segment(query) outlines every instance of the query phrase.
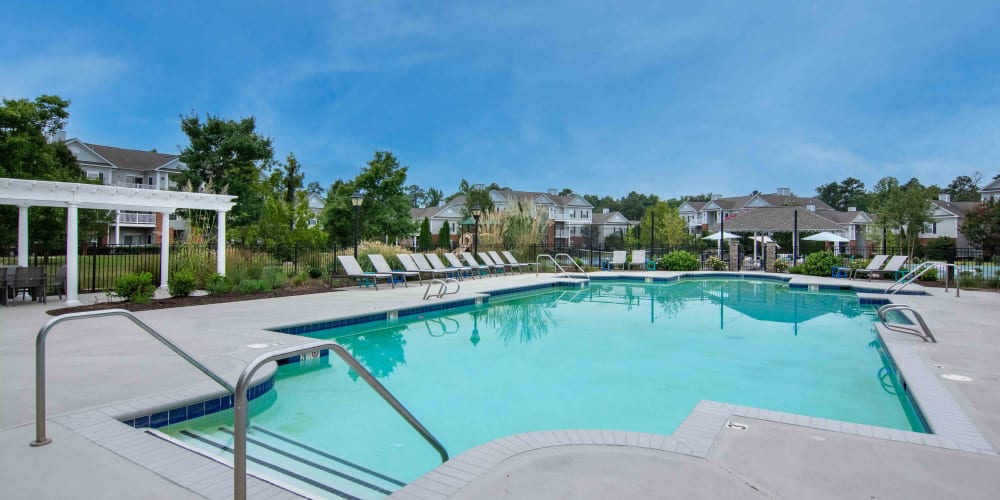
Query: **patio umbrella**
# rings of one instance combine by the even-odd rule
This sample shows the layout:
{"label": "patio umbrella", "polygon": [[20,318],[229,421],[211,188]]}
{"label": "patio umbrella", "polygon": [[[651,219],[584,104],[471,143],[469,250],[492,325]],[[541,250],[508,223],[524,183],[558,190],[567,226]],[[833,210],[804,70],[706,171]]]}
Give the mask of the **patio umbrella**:
{"label": "patio umbrella", "polygon": [[717,232],[704,237],[701,239],[716,241],[722,239],[735,239],[741,237],[738,235],[726,232]]}
{"label": "patio umbrella", "polygon": [[802,238],[803,240],[814,241],[821,241],[828,242],[841,243],[850,241],[849,239],[826,231],[825,231],[806,237]]}

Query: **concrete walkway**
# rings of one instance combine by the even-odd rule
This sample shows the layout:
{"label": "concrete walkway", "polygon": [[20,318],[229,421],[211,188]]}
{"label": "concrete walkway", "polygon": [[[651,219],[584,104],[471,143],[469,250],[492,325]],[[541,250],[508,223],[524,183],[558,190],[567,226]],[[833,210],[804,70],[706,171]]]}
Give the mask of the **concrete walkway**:
{"label": "concrete walkway", "polygon": [[[506,456],[495,455],[480,475],[454,468],[476,459],[475,450],[456,458],[453,469],[432,473],[396,494],[400,498],[648,498],[675,496],[690,498],[942,498],[993,498],[1000,489],[1000,457],[878,439],[736,415],[727,418],[749,424],[748,430],[720,429],[706,449],[689,452],[676,432],[673,448],[665,446],[671,438],[660,437],[661,448],[631,446],[600,435],[584,444],[568,434],[553,434],[549,441],[539,438]],[[114,446],[116,441],[139,439],[134,449],[160,446],[149,436],[107,419],[114,411],[170,402],[217,390],[203,375],[123,319],[107,318],[62,325],[51,333],[48,344],[48,434],[54,443],[37,449],[27,446],[34,436],[34,347],[36,331],[50,318],[43,310],[61,306],[54,300],[47,305],[23,304],[0,309],[0,482],[10,497],[61,498],[68,496],[117,498],[141,496],[154,498],[227,497],[231,494],[231,471],[216,463],[202,464],[187,456],[166,460],[162,470]],[[267,328],[422,305],[423,286],[397,289],[347,289],[330,293],[136,313],[232,384],[247,361],[263,352],[250,344],[291,345],[310,340],[271,332]],[[996,325],[1000,324],[1000,293],[962,291],[961,298],[930,288],[931,297],[906,296],[894,299],[920,308],[940,343],[911,343],[914,353],[939,372],[969,375],[971,382],[941,381],[994,449],[1000,449],[1000,347]],[[526,275],[465,281],[459,299],[492,288],[522,286],[552,279]],[[186,481],[182,462],[193,462],[205,477],[195,486]],[[256,484],[255,498],[288,495]],[[848,284],[845,280],[795,277],[807,283]],[[128,432],[128,437],[107,441],[107,435]],[[437,486],[452,483],[447,491]],[[662,277],[671,273],[645,273]],[[115,429],[95,430],[111,424]]]}

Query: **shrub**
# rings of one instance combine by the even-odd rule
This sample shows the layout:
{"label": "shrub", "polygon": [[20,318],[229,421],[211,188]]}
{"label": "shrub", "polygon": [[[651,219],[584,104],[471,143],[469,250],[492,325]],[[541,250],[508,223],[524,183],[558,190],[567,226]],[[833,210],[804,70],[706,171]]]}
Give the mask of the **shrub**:
{"label": "shrub", "polygon": [[267,268],[261,275],[260,279],[266,287],[265,290],[281,288],[280,287],[289,279],[282,269],[278,268]]}
{"label": "shrub", "polygon": [[807,275],[818,276],[830,276],[832,272],[833,267],[841,265],[841,259],[828,250],[822,252],[816,252],[808,255],[802,265],[803,268],[802,273]]}
{"label": "shrub", "polygon": [[189,296],[196,287],[196,280],[193,272],[186,270],[182,270],[173,273],[172,275],[168,277],[168,290],[171,296]]}
{"label": "shrub", "polygon": [[262,279],[245,279],[238,284],[238,289],[241,294],[251,294],[269,290],[270,288],[266,281]]}
{"label": "shrub", "polygon": [[948,261],[954,258],[956,247],[956,239],[947,237],[937,237],[929,240],[925,247],[924,255],[927,260]]}
{"label": "shrub", "polygon": [[728,269],[727,263],[721,259],[714,257],[710,257],[705,261],[708,268],[714,271],[723,271]]}
{"label": "shrub", "polygon": [[677,250],[669,253],[661,258],[660,265],[663,269],[671,271],[689,271],[698,270],[700,266],[700,260],[698,256],[693,253],[683,250]]}
{"label": "shrub", "polygon": [[[783,260],[776,260],[774,263],[774,271],[780,273],[789,272],[790,268],[789,263]],[[801,269],[797,269],[798,273],[795,274],[801,274]]]}
{"label": "shrub", "polygon": [[308,272],[301,272],[294,275],[291,279],[292,284],[296,286],[300,286],[308,280],[310,276]]}
{"label": "shrub", "polygon": [[938,277],[938,272],[937,268],[931,268],[922,274],[919,279],[921,281],[937,281]]}
{"label": "shrub", "polygon": [[143,272],[139,273],[131,273],[123,275],[116,281],[114,290],[115,294],[126,299],[130,302],[141,304],[150,302],[156,288],[152,282],[152,274],[148,272]]}
{"label": "shrub", "polygon": [[320,278],[325,274],[322,268],[318,266],[311,266],[308,271],[308,276],[313,279],[318,279]]}
{"label": "shrub", "polygon": [[804,264],[794,265],[796,266],[790,266],[782,261],[787,271],[792,274],[805,274],[805,268]]}
{"label": "shrub", "polygon": [[233,288],[233,283],[228,277],[215,273],[206,278],[205,288],[208,293],[212,295],[216,295],[225,294],[231,292]]}

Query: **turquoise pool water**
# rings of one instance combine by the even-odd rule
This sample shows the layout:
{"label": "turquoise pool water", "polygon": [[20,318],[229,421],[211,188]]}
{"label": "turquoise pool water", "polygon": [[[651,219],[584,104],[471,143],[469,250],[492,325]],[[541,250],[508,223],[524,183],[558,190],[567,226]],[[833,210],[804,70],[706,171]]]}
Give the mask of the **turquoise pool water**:
{"label": "turquoise pool water", "polygon": [[[701,399],[900,429],[922,431],[919,420],[886,368],[873,327],[873,309],[860,305],[854,292],[826,293],[792,290],[775,282],[740,280],[685,280],[664,284],[594,282],[584,289],[557,288],[493,298],[482,306],[311,333],[311,337],[337,340],[365,365],[454,455],[495,438],[526,431],[568,428],[599,428],[671,434]],[[405,482],[420,476],[440,462],[435,452],[340,360],[334,357],[281,366],[273,392],[251,403],[251,423],[394,476]],[[163,428],[174,436],[185,430],[209,434],[231,423],[231,411]]]}

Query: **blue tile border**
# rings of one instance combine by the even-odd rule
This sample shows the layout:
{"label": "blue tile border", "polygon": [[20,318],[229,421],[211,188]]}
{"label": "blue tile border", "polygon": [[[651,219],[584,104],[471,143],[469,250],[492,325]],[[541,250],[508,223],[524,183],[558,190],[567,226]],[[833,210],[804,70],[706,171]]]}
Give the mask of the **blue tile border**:
{"label": "blue tile border", "polygon": [[[195,403],[185,405],[122,421],[125,424],[135,428],[159,428],[226,410],[233,407],[233,397],[230,393],[222,396]],[[274,375],[267,380],[248,388],[248,400],[253,400],[265,394],[273,389],[275,381]]]}

